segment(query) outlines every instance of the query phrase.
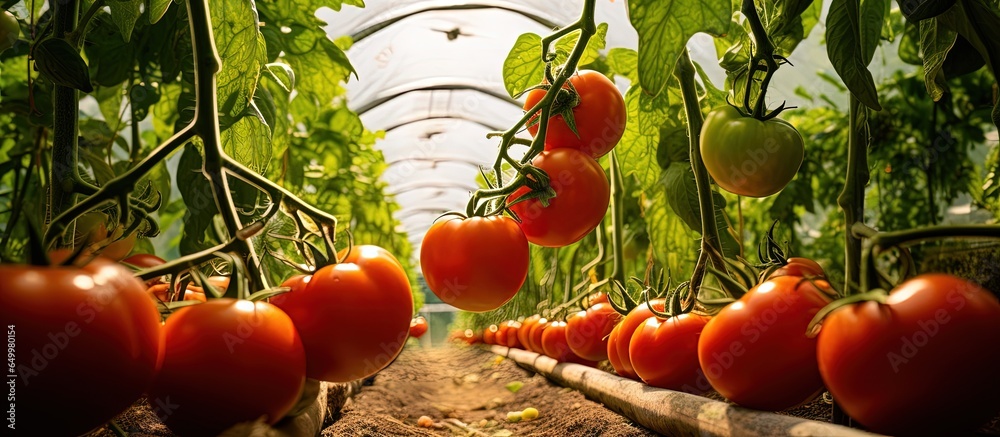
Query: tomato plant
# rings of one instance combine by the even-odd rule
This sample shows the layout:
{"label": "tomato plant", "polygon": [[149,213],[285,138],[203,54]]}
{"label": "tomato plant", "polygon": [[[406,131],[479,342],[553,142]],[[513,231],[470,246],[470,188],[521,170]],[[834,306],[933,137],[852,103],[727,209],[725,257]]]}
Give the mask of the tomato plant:
{"label": "tomato plant", "polygon": [[710,319],[702,314],[686,313],[664,320],[653,317],[649,317],[636,328],[629,343],[629,357],[634,374],[651,386],[697,394],[707,391],[703,384],[704,378],[698,355],[699,341],[703,330]]}
{"label": "tomato plant", "polygon": [[[569,92],[560,92],[555,105],[566,105],[572,114],[573,124],[567,123],[567,115],[557,114],[551,116],[547,128],[545,140],[545,151],[561,148],[572,148],[585,153],[596,159],[606,154],[614,148],[622,137],[626,124],[626,110],[624,98],[613,82],[600,72],[588,70],[582,70],[569,78],[569,82],[577,94],[578,103],[570,108],[572,97]],[[524,106],[525,111],[533,107],[545,96],[546,89],[536,89],[528,92]],[[539,131],[537,122],[528,126],[529,132],[534,136]]]}
{"label": "tomato plant", "polygon": [[181,435],[216,435],[237,423],[255,420],[263,416],[270,425],[278,422],[299,400],[306,379],[306,357],[300,337],[290,318],[275,306],[262,302],[222,298],[178,309],[167,320],[164,326],[165,348],[162,368],[149,395],[150,406],[172,405],[169,411],[160,411],[162,420],[174,432]]}
{"label": "tomato plant", "polygon": [[[141,281],[134,278],[129,270],[112,261],[99,257],[80,267],[40,266],[0,264],[0,316],[9,329],[15,329],[17,349],[16,366],[16,416],[18,428],[45,435],[80,435],[91,431],[122,412],[145,392],[153,382],[161,352],[160,318]],[[53,258],[66,258],[67,253],[56,253]],[[58,420],[53,420],[52,412],[58,412]]]}
{"label": "tomato plant", "polygon": [[567,344],[574,353],[584,359],[592,361],[600,361],[608,358],[607,353],[608,336],[609,336],[621,317],[609,304],[599,303],[592,306],[585,311],[581,311],[571,316],[567,321],[566,334]]}
{"label": "tomato plant", "polygon": [[[822,391],[823,383],[819,373],[816,355],[816,339],[807,336],[807,328],[812,318],[831,301],[829,285],[821,280],[811,282],[800,277],[783,276],[759,284],[738,300],[728,305],[709,321],[702,331],[698,346],[698,355],[701,368],[710,385],[728,399],[745,407],[771,411],[787,409],[804,403],[812,399]],[[698,389],[705,390],[709,388],[701,384]]]}
{"label": "tomato plant", "polygon": [[516,222],[506,216],[490,216],[492,217],[444,218],[433,224],[424,236],[420,255],[422,272],[429,288],[444,302],[467,311],[485,311],[497,308],[512,298],[520,288],[527,276],[528,262],[528,241]]}
{"label": "tomato plant", "polygon": [[[528,241],[537,245],[549,247],[562,247],[578,241],[595,228],[605,216],[610,200],[610,185],[602,167],[591,157],[572,149],[557,149],[543,152],[532,161],[532,165],[546,172],[550,179],[550,185],[556,196],[548,201],[548,206],[544,206],[540,199],[529,199],[512,204],[510,208],[520,219],[520,226]],[[531,191],[527,186],[517,189],[508,199],[508,204]]]}
{"label": "tomato plant", "polygon": [[939,435],[974,429],[994,416],[1000,407],[1000,377],[996,372],[996,363],[1000,361],[1000,349],[988,346],[1000,343],[1000,304],[994,295],[974,283],[946,274],[924,274],[908,280],[896,287],[883,301],[865,301],[838,308],[825,317],[818,337],[817,354],[820,373],[830,392],[848,414],[872,431],[896,435]]}
{"label": "tomato plant", "polygon": [[272,298],[271,302],[288,314],[302,338],[307,360],[307,374],[310,378],[335,382],[348,382],[372,375],[392,362],[405,344],[413,311],[412,295],[406,274],[394,256],[380,247],[366,245],[354,247],[342,262],[321,268],[310,277],[292,277],[284,283],[292,291]]}
{"label": "tomato plant", "polygon": [[741,115],[737,109],[727,105],[713,110],[705,120],[700,137],[700,147],[706,169],[719,186],[732,193],[752,197],[764,197],[772,195],[784,188],[795,176],[804,158],[803,139],[797,130],[787,122],[778,118],[763,121]]}
{"label": "tomato plant", "polygon": [[428,325],[426,319],[422,316],[417,316],[411,320],[409,330],[409,336],[420,339],[428,330]]}

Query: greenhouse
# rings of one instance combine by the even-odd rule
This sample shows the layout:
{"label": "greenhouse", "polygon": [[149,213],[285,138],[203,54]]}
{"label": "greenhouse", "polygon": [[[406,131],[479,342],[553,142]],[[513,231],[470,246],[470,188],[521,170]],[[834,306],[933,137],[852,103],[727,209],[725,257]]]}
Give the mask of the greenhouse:
{"label": "greenhouse", "polygon": [[0,321],[7,333],[5,435],[46,436],[925,436],[1000,436],[1000,105],[1000,2],[996,0],[558,0],[38,0],[5,0],[0,9]]}

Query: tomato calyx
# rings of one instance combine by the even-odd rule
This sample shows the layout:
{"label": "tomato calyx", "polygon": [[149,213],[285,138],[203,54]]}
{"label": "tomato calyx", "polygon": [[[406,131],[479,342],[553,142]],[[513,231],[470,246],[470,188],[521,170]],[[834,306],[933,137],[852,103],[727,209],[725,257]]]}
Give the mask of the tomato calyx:
{"label": "tomato calyx", "polygon": [[[873,301],[883,305],[887,303],[888,293],[885,289],[874,289],[867,292],[848,296],[835,300],[821,309],[810,322],[807,328],[807,336],[814,337],[819,334],[823,320],[829,315],[840,308],[868,301]],[[823,287],[817,287],[818,290],[825,291]]]}
{"label": "tomato calyx", "polygon": [[[579,93],[576,89],[572,82],[567,80],[563,86],[555,95],[551,105],[551,112],[549,118],[561,115],[567,126],[579,139],[580,135],[576,125],[573,109],[579,105],[581,101]],[[548,92],[551,88],[551,84],[547,82],[530,87],[522,92],[518,96],[522,95],[533,90],[539,89]],[[529,128],[540,124],[540,117],[536,114],[525,124],[525,128]],[[533,112],[541,113],[542,108],[539,108]]]}

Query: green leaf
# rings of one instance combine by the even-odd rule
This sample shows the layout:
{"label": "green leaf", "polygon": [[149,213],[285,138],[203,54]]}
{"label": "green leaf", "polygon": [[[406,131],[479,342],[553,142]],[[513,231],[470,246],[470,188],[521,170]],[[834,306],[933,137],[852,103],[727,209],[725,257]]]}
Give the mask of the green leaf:
{"label": "green leaf", "polygon": [[[284,59],[291,67],[295,73],[296,81],[296,90],[303,99],[297,97],[292,101],[311,106],[311,111],[315,111],[317,105],[324,107],[344,92],[340,84],[356,73],[345,53],[331,41],[327,39],[322,31],[318,28],[311,31],[319,34],[320,38],[316,40],[317,49],[304,52],[300,54],[286,52]],[[283,43],[288,43],[288,39],[283,39]]]}
{"label": "green leaf", "polygon": [[732,14],[732,5],[730,0],[633,0],[628,2],[630,20],[639,35],[638,56],[639,80],[644,91],[654,96],[659,94],[672,76],[676,61],[689,40],[695,33],[702,32],[717,36],[728,32]]}
{"label": "green leaf", "polygon": [[265,72],[279,85],[287,92],[291,92],[295,86],[295,76],[294,72],[290,66],[284,63],[270,63],[265,66]]}
{"label": "green leaf", "polygon": [[[606,45],[606,36],[608,28],[607,23],[600,23],[595,34],[591,36],[577,65],[582,66],[593,62],[600,58],[600,50],[604,49]],[[563,64],[568,60],[568,56],[572,51],[579,39],[582,31],[574,31],[556,41],[554,45],[557,54],[554,65],[559,65]]]}
{"label": "green leaf", "polygon": [[533,33],[526,33],[519,36],[511,50],[508,54],[503,64],[503,76],[505,89],[511,97],[517,96],[529,87],[544,82],[544,64],[541,58],[541,37]]}
{"label": "green leaf", "polygon": [[130,39],[133,29],[141,13],[141,9],[142,5],[141,0],[128,0],[130,1],[111,2],[107,4],[110,9],[111,18],[119,30],[124,41],[128,43]]}
{"label": "green leaf", "polygon": [[625,77],[633,84],[638,83],[638,53],[633,49],[615,47],[608,51],[607,58],[608,64],[614,73]]}
{"label": "green leaf", "polygon": [[[970,43],[981,55],[995,78],[1000,74],[1000,7],[996,6],[997,2],[989,3],[985,0],[964,0],[936,18],[940,24],[943,24],[956,31]],[[994,125],[1000,127],[1000,101],[996,101],[991,115]]]}
{"label": "green leaf", "polygon": [[881,110],[874,81],[865,61],[865,54],[862,47],[859,12],[859,6],[856,0],[833,0],[828,13],[826,23],[827,29],[826,36],[828,56],[833,66],[847,87],[863,104],[875,110]]}
{"label": "green leaf", "polygon": [[[663,182],[669,205],[674,212],[691,230],[700,233],[702,228],[699,199],[696,181],[690,163],[684,162],[674,162],[664,171]],[[718,192],[713,190],[712,195],[716,221],[724,253],[733,256],[740,253],[739,243],[725,230],[729,227],[725,217],[726,199]]]}
{"label": "green leaf", "polygon": [[35,65],[41,74],[50,80],[53,84],[76,89],[88,93],[93,91],[87,65],[77,50],[65,40],[60,38],[49,38],[40,42],[34,49],[34,55]]}
{"label": "green leaf", "polygon": [[94,96],[97,100],[102,115],[109,126],[120,126],[121,119],[122,105],[124,95],[122,85],[107,87],[99,86],[95,89]]}
{"label": "green leaf", "polygon": [[505,385],[506,389],[513,393],[517,393],[523,386],[523,382],[519,381],[515,381]]}
{"label": "green leaf", "polygon": [[936,18],[920,21],[920,44],[923,55],[923,62],[925,83],[928,93],[934,101],[939,101],[947,90],[947,80],[942,70],[946,59],[958,36],[957,32],[948,29],[944,26],[940,26]]}
{"label": "green leaf", "polygon": [[146,8],[149,12],[148,18],[150,24],[156,24],[164,15],[171,4],[173,0],[144,0],[146,4]]}
{"label": "green leaf", "polygon": [[256,105],[252,104],[248,109],[249,113],[227,129],[221,133],[222,146],[226,153],[255,172],[262,174],[266,171],[272,157],[270,143],[271,131],[265,122],[262,115],[257,109]]}
{"label": "green leaf", "polygon": [[84,46],[84,50],[90,63],[90,75],[98,85],[109,87],[119,86],[130,77],[133,70],[135,55],[135,45],[126,43],[114,22],[111,15],[101,10],[93,19],[94,23],[87,35],[87,42]]}
{"label": "green leaf", "polygon": [[[343,5],[355,6],[363,8],[365,5],[363,0],[270,0],[268,1],[259,2],[258,7],[267,15],[269,19],[274,20],[281,25],[286,25],[292,22],[304,23],[319,22],[320,20],[316,19],[315,12],[322,7],[328,7],[336,11],[340,11]],[[320,26],[327,24],[320,22]]]}
{"label": "green leaf", "polygon": [[652,191],[648,205],[643,212],[647,231],[656,260],[662,265],[675,272],[690,272],[694,264],[698,249],[698,243],[697,234],[690,230],[673,212],[667,201],[667,190],[660,189]]}
{"label": "green leaf", "polygon": [[109,164],[100,156],[99,156],[87,148],[80,147],[79,150],[79,155],[90,167],[93,171],[96,181],[99,186],[102,186],[115,177],[115,173]]}
{"label": "green leaf", "polygon": [[922,60],[920,54],[920,30],[918,25],[913,23],[907,22],[904,28],[904,31],[900,40],[900,44],[898,50],[898,56],[905,63],[913,65],[922,65]]}
{"label": "green leaf", "polygon": [[259,31],[257,13],[252,0],[224,0],[214,3],[212,10],[213,29],[217,47],[223,66],[217,75],[219,111],[224,124],[229,124],[246,110],[256,89],[261,70],[266,62],[266,49],[263,36]]}
{"label": "green leaf", "polygon": [[638,84],[634,84],[627,91],[625,95],[628,122],[622,139],[616,147],[621,165],[623,175],[634,175],[639,182],[640,187],[644,190],[654,187],[659,179],[661,171],[660,167],[655,160],[650,159],[651,156],[656,156],[661,126],[666,116],[665,108],[669,105],[667,93],[654,98],[643,92]]}
{"label": "green leaf", "polygon": [[183,219],[183,234],[178,248],[181,254],[190,254],[210,247],[214,243],[209,231],[213,218],[218,212],[211,187],[207,178],[202,171],[202,155],[199,146],[189,143],[185,147],[178,164],[176,176],[177,186],[182,196],[186,209]]}
{"label": "green leaf", "polygon": [[860,7],[862,54],[865,65],[869,65],[873,58],[875,51],[879,44],[882,30],[885,21],[885,17],[889,14],[889,0],[863,0]]}

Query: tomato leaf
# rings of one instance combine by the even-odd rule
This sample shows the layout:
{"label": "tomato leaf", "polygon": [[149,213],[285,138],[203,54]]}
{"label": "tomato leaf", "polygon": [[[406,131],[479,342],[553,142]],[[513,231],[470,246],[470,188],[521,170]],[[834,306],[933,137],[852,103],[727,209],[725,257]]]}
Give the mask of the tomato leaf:
{"label": "tomato leaf", "polygon": [[93,91],[87,66],[79,52],[65,40],[60,38],[49,38],[38,43],[34,50],[35,65],[40,73],[50,80],[53,84],[76,89],[88,93]]}
{"label": "tomato leaf", "polygon": [[626,77],[632,84],[638,83],[638,53],[632,49],[616,47],[608,51],[607,58],[607,62],[613,73]]}
{"label": "tomato leaf", "polygon": [[295,87],[295,76],[294,72],[290,66],[284,63],[277,62],[267,64],[264,71],[273,79],[275,83],[281,86],[281,88],[287,92],[291,92]]}
{"label": "tomato leaf", "polygon": [[[863,48],[860,8],[856,0],[833,0],[828,13],[826,23],[827,29],[826,33],[827,49],[829,58],[836,71],[850,91],[865,105],[875,110],[881,110],[873,78],[864,59],[869,58]],[[871,20],[865,20],[866,24]]]}
{"label": "tomato leaf", "polygon": [[936,101],[940,100],[947,89],[947,80],[942,70],[946,58],[958,36],[957,32],[948,29],[944,26],[940,26],[937,19],[928,19],[920,22],[920,45],[923,56],[924,75],[926,88],[932,99]]}
{"label": "tomato leaf", "polygon": [[[663,183],[667,196],[667,200],[671,208],[691,230],[700,233],[702,229],[702,224],[697,186],[691,164],[687,162],[672,162],[663,174]],[[716,223],[720,232],[720,239],[724,253],[732,257],[741,252],[739,244],[726,230],[729,226],[725,216],[726,199],[717,191],[713,189],[712,194]]]}
{"label": "tomato leaf", "polygon": [[126,43],[114,24],[111,15],[101,10],[93,19],[95,23],[88,33],[88,41],[83,47],[90,65],[90,75],[94,78],[94,82],[100,85],[109,87],[119,85],[130,77],[134,62],[135,45]]}
{"label": "tomato leaf", "polygon": [[728,0],[666,1],[661,0],[633,0],[628,2],[630,20],[639,35],[638,52],[638,61],[639,81],[644,91],[654,96],[660,93],[672,76],[676,61],[689,40],[695,33],[702,32],[717,36],[725,34],[729,30],[732,12],[732,3]]}
{"label": "tomato leaf", "polygon": [[922,61],[920,53],[920,27],[916,24],[907,22],[905,26],[900,42],[898,50],[898,56],[905,63],[913,65],[922,65]]}
{"label": "tomato leaf", "polygon": [[[995,3],[991,4],[984,0],[963,0],[936,18],[938,22],[956,31],[970,43],[981,55],[995,78],[1000,74],[1000,12]],[[995,102],[991,115],[994,125],[1000,127],[1000,102]]]}
{"label": "tomato leaf", "polygon": [[875,52],[880,42],[882,28],[885,21],[885,17],[889,14],[889,8],[890,4],[889,0],[862,0],[860,7],[860,16],[861,20],[860,27],[861,32],[862,54],[865,65],[870,64],[873,58]]}
{"label": "tomato leaf", "polygon": [[222,64],[222,68],[217,75],[217,92],[221,122],[228,125],[243,113],[249,105],[255,91],[262,68],[266,62],[266,47],[258,26],[258,16],[253,2],[249,0],[224,0],[214,5],[212,12],[213,30]]}
{"label": "tomato leaf", "polygon": [[[600,23],[597,27],[596,33],[590,37],[577,66],[583,66],[591,63],[600,58],[600,50],[604,49],[606,45],[606,38],[608,27],[608,23]],[[566,54],[563,56],[557,56],[554,65],[560,65],[565,63],[580,37],[581,31],[574,31],[556,41],[554,45],[557,53]]]}
{"label": "tomato leaf", "polygon": [[184,255],[196,252],[212,246],[214,242],[210,235],[209,229],[212,225],[213,218],[218,212],[211,188],[205,175],[202,171],[202,155],[200,151],[200,139],[186,145],[178,163],[176,176],[177,186],[187,207],[183,217],[183,233],[179,243],[179,253]]}
{"label": "tomato leaf", "polygon": [[150,24],[155,24],[162,18],[168,9],[172,2],[172,0],[144,0],[145,2],[146,10],[149,11],[148,19]]}
{"label": "tomato leaf", "polygon": [[652,191],[648,205],[643,212],[647,231],[655,258],[663,265],[669,267],[674,271],[690,271],[694,264],[698,248],[697,234],[690,230],[677,215],[672,212],[667,200],[667,190],[661,189]]}
{"label": "tomato leaf", "polygon": [[636,83],[626,91],[625,99],[628,121],[623,137],[616,148],[624,176],[633,175],[638,179],[641,189],[646,190],[655,186],[660,176],[661,170],[656,161],[648,158],[656,155],[659,142],[660,128],[666,118],[666,109],[669,105],[668,97],[666,93],[654,98],[645,93]]}
{"label": "tomato leaf", "polygon": [[109,2],[108,5],[110,12],[111,18],[119,30],[123,39],[126,43],[130,42],[130,38],[135,25],[141,13],[142,0],[127,0],[129,1]]}
{"label": "tomato leaf", "polygon": [[503,63],[503,76],[505,89],[511,97],[518,96],[529,87],[544,82],[544,64],[541,58],[541,37],[533,33],[525,33],[518,37]]}

